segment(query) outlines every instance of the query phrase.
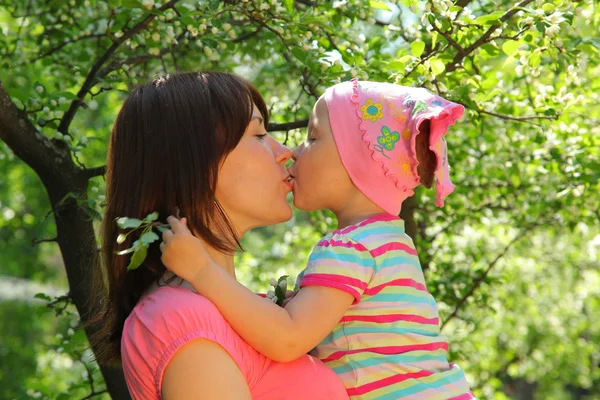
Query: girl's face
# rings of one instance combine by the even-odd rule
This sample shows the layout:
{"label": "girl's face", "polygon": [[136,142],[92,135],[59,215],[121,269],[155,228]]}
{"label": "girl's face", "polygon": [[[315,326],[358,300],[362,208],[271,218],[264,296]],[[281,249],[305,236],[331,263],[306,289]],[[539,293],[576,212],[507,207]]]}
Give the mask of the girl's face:
{"label": "girl's face", "polygon": [[260,226],[265,226],[287,221],[292,217],[292,211],[286,199],[287,194],[291,191],[291,185],[288,180],[289,174],[285,168],[285,164],[291,157],[291,150],[266,133],[262,117],[259,111],[255,105],[252,118],[242,138],[235,148],[223,161],[219,171],[216,189],[216,197],[232,223],[240,237],[248,230]]}
{"label": "girl's face", "polygon": [[295,161],[289,169],[294,195],[294,205],[298,208],[310,211],[321,209],[331,209],[335,214],[355,190],[355,187],[351,181],[343,165],[338,152],[331,129],[326,102],[322,96],[315,105],[309,120],[308,132],[306,141],[294,150],[293,157]]}

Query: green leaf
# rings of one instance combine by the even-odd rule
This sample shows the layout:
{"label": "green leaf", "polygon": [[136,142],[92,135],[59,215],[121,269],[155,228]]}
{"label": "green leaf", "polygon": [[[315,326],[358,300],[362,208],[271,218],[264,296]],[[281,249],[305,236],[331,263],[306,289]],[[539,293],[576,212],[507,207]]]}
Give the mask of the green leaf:
{"label": "green leaf", "polygon": [[34,298],[41,299],[46,301],[50,301],[52,300],[51,297],[46,294],[42,293],[37,293],[34,297]]}
{"label": "green leaf", "polygon": [[159,214],[158,212],[154,212],[150,214],[149,214],[145,217],[143,221],[147,223],[155,221],[158,219]]}
{"label": "green leaf", "polygon": [[294,56],[298,59],[303,62],[306,62],[307,54],[307,52],[302,49],[298,47],[294,47],[291,51]]}
{"label": "green leaf", "polygon": [[419,57],[423,54],[425,47],[425,43],[421,41],[415,41],[411,43],[412,56]]}
{"label": "green leaf", "polygon": [[529,60],[529,65],[533,68],[534,68],[540,65],[541,61],[541,53],[537,51],[535,51],[530,55]]}
{"label": "green leaf", "polygon": [[170,229],[170,226],[166,225],[159,225],[154,227],[161,233],[165,233],[164,232]]}
{"label": "green leaf", "polygon": [[494,57],[498,55],[499,54],[499,50],[498,47],[489,43],[486,43],[481,46],[483,50],[491,56]]}
{"label": "green leaf", "polygon": [[398,59],[397,61],[401,63],[405,63],[413,59],[415,57],[411,55],[405,55]]}
{"label": "green leaf", "polygon": [[143,233],[140,238],[140,242],[145,245],[147,245],[154,242],[155,241],[159,240],[159,236],[155,233],[151,231],[150,231]]}
{"label": "green leaf", "polygon": [[388,11],[391,11],[388,5],[383,1],[376,1],[372,0],[368,2],[371,8],[376,9]]}
{"label": "green leaf", "polygon": [[546,3],[542,5],[542,9],[546,15],[549,15],[555,12],[556,8],[555,5],[554,5],[550,3]]}
{"label": "green leaf", "polygon": [[445,71],[445,66],[444,62],[436,58],[432,58],[430,61],[430,64],[432,71],[435,75],[439,75]]}
{"label": "green leaf", "polygon": [[491,89],[495,87],[499,81],[498,78],[492,75],[491,75],[481,83],[481,88],[487,90]]}
{"label": "green leaf", "polygon": [[544,113],[547,116],[553,116],[557,115],[557,113],[555,109],[553,108],[549,108],[545,110]]}
{"label": "green leaf", "polygon": [[117,226],[122,229],[136,228],[140,227],[143,221],[135,218],[121,217],[116,220]]}
{"label": "green leaf", "polygon": [[502,46],[502,51],[509,56],[511,56],[516,53],[519,48],[522,44],[518,41],[509,40],[505,42],[504,42]]}
{"label": "green leaf", "polygon": [[140,8],[145,9],[145,8],[142,3],[138,0],[121,0],[121,5],[124,7],[132,9],[138,9]]}
{"label": "green leaf", "polygon": [[146,257],[148,248],[147,245],[146,246],[142,246],[138,247],[135,251],[132,256],[129,264],[127,268],[128,271],[136,269],[142,264]]}
{"label": "green leaf", "polygon": [[496,11],[488,15],[481,16],[475,19],[475,23],[481,25],[492,25],[496,23],[503,16],[505,12],[503,11]]}
{"label": "green leaf", "polygon": [[432,49],[435,48],[435,47],[439,33],[437,31],[433,31],[432,34],[431,39],[432,37],[431,47]]}
{"label": "green leaf", "polygon": [[284,5],[289,14],[293,14],[294,12],[294,0],[284,0]]}
{"label": "green leaf", "polygon": [[403,63],[399,61],[391,61],[389,62],[388,63],[388,68],[389,68],[396,71],[403,71],[406,65]]}

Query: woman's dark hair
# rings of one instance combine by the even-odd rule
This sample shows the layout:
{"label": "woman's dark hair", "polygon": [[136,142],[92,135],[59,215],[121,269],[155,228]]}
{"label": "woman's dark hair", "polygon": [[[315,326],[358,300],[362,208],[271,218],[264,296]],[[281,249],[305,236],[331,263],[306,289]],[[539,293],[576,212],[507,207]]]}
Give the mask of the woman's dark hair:
{"label": "woman's dark hair", "polygon": [[121,338],[124,322],[141,297],[166,271],[160,259],[161,255],[158,242],[152,243],[142,267],[128,272],[129,255],[116,255],[118,251],[129,248],[139,236],[135,231],[120,245],[116,242],[119,232],[115,220],[119,217],[144,218],[147,214],[157,211],[162,222],[178,209],[188,220],[189,227],[209,245],[223,252],[233,252],[240,245],[234,229],[215,197],[215,191],[219,167],[224,159],[238,144],[251,120],[254,103],[268,126],[268,112],[264,101],[259,92],[246,80],[228,73],[204,72],[167,75],[139,87],[127,98],[118,115],[111,134],[107,166],[107,206],[102,225],[102,261],[94,283],[98,286],[96,296],[102,306],[95,319],[92,342],[98,361],[103,364],[119,359]]}

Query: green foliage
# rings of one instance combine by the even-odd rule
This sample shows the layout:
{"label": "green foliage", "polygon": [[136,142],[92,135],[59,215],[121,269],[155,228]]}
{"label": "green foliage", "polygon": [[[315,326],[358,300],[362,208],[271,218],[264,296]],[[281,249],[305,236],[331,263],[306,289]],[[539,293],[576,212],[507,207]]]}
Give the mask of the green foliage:
{"label": "green foliage", "polygon": [[[599,39],[600,9],[591,1],[417,1],[190,1],[118,0],[0,1],[0,81],[13,100],[48,143],[65,145],[77,166],[94,167],[104,164],[110,129],[123,98],[133,86],[165,72],[217,69],[237,72],[254,82],[267,100],[274,124],[306,120],[317,97],[331,84],[354,77],[425,87],[465,106],[469,110],[448,136],[452,178],[457,187],[442,210],[434,207],[431,191],[416,191],[416,242],[431,292],[439,301],[445,332],[450,338],[453,359],[467,372],[478,397],[488,399],[524,398],[521,387],[534,384],[537,398],[560,399],[600,397],[599,255],[600,251],[600,94]],[[51,313],[36,313],[30,302],[0,299],[0,312],[6,322],[0,332],[0,365],[10,365],[0,373],[0,398],[23,398],[37,393],[46,398],[81,398],[103,390],[99,371],[81,350],[86,345],[82,330],[69,335],[71,305],[57,318]],[[46,194],[36,175],[3,143],[0,152],[0,274],[65,288],[66,282],[60,251],[52,239],[56,237],[55,219]],[[238,278],[255,291],[267,292],[270,277],[298,274],[317,240],[336,225],[330,212],[296,213],[291,222],[252,231],[242,241],[247,251],[236,256]],[[75,201],[97,225],[104,205],[104,180],[95,176],[84,195],[69,194],[56,206]],[[149,228],[151,221],[123,221],[123,229],[148,229],[133,248],[132,265],[138,264],[146,245],[159,237]],[[292,147],[305,139],[303,130],[283,130],[273,134]]]}

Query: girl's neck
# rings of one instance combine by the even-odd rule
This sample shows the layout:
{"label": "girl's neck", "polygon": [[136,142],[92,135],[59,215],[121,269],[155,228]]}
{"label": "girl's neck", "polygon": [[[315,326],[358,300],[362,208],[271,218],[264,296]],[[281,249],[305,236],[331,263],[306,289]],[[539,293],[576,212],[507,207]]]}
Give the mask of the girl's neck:
{"label": "girl's neck", "polygon": [[356,224],[371,217],[385,213],[385,211],[371,201],[364,197],[364,199],[360,198],[353,202],[351,201],[336,210],[332,210],[336,216],[338,221],[338,229],[342,229],[348,226]]}

